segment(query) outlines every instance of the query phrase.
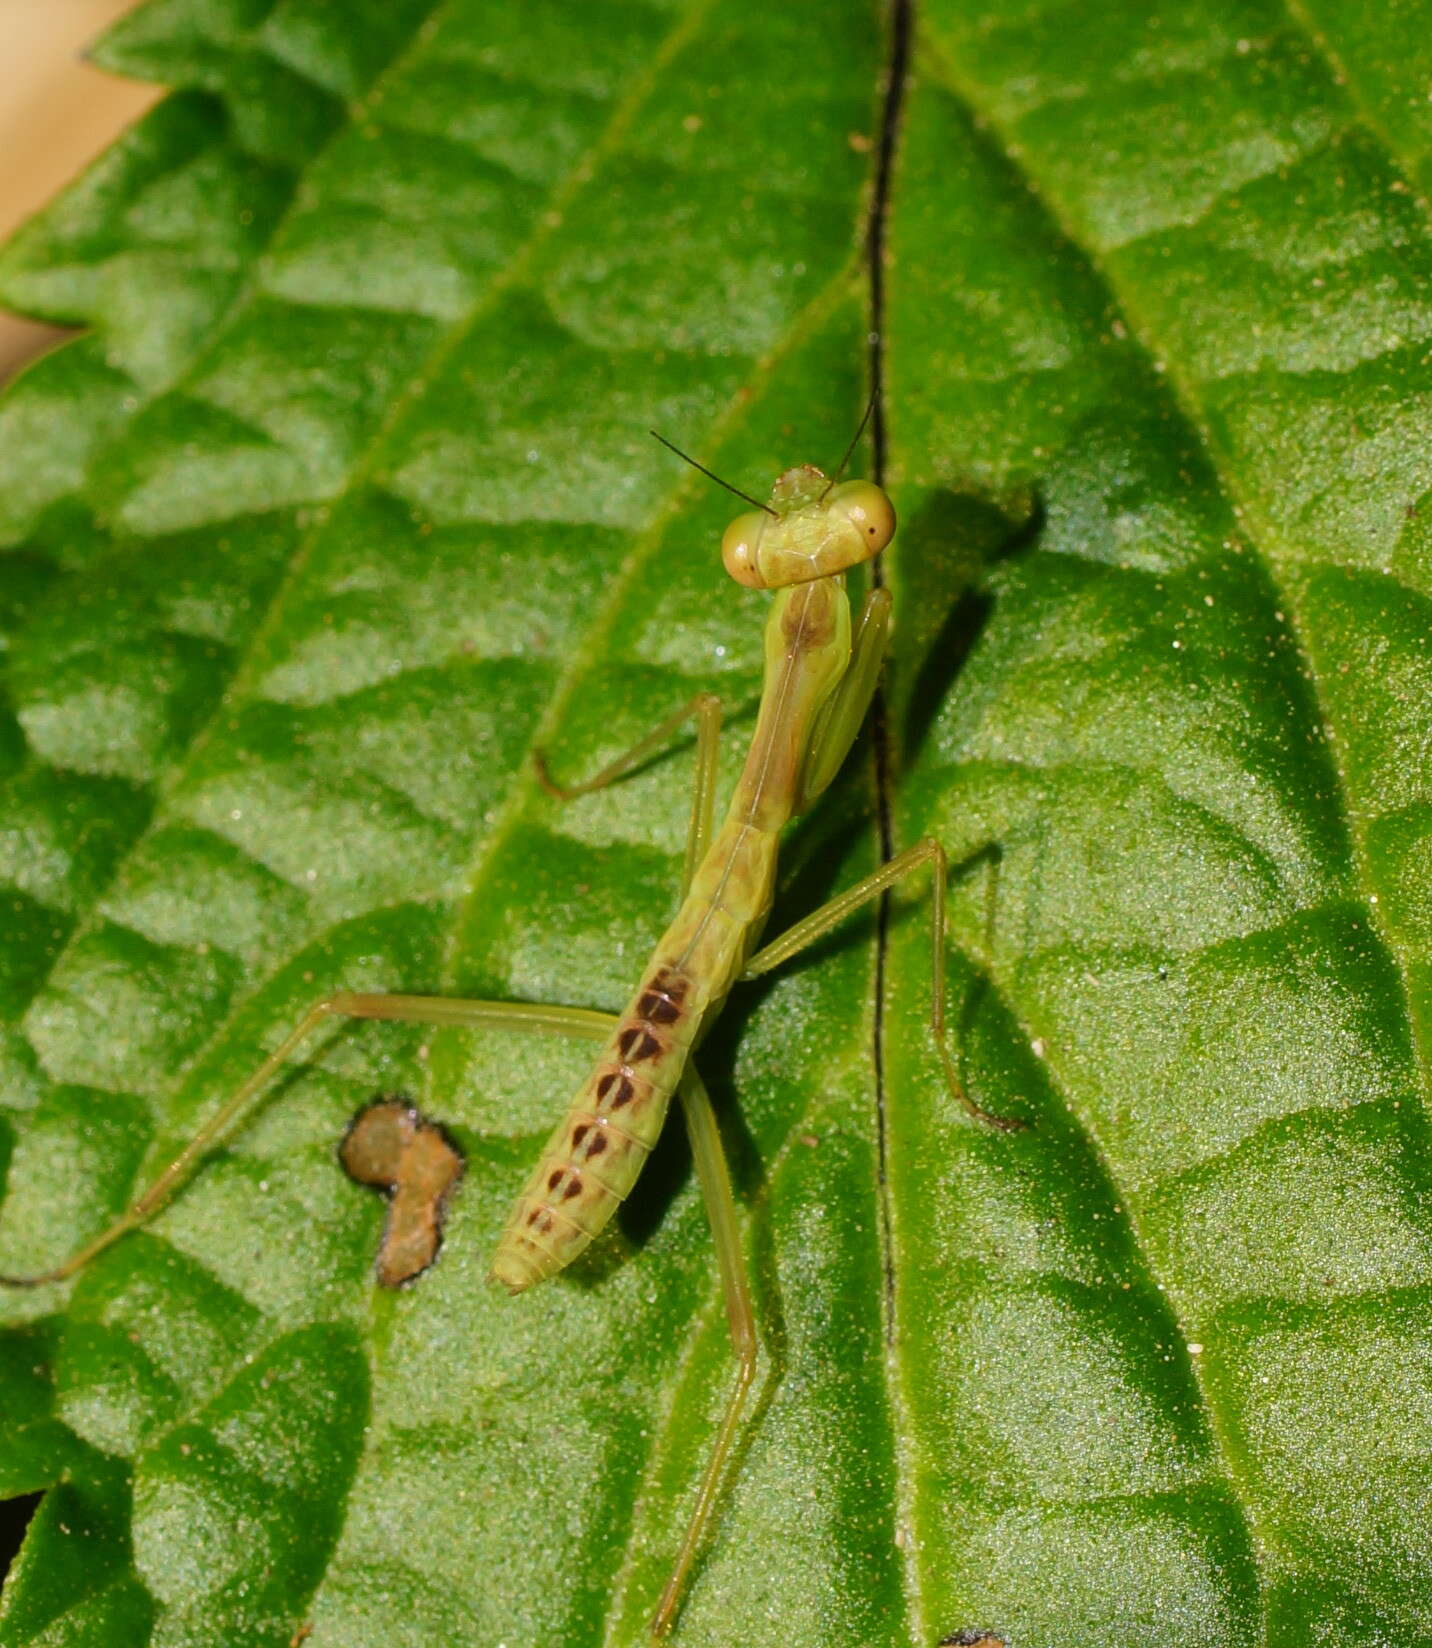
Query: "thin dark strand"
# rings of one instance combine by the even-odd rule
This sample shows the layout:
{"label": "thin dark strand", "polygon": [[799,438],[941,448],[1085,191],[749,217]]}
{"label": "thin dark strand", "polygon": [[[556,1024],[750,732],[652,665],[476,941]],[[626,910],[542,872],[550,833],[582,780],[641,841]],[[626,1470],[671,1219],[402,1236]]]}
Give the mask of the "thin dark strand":
{"label": "thin dark strand", "polygon": [[880,388],[878,381],[874,384],[861,420],[838,465],[820,496],[822,500],[839,481],[874,411]]}
{"label": "thin dark strand", "polygon": [[656,431],[650,430],[652,436],[689,465],[737,497],[776,518],[777,512],[768,505],[761,502],[723,479],[691,457]]}
{"label": "thin dark strand", "polygon": [[[896,152],[908,83],[913,21],[913,0],[893,0],[890,18],[890,50],[866,249],[870,296],[869,374],[872,387],[874,481],[884,484],[888,457],[884,402],[886,294],[885,273],[886,232]],[[894,1343],[896,1331],[896,1290],[891,1210],[886,1011],[889,980],[890,908],[888,894],[877,905],[872,1046],[875,1096],[878,1211],[884,1257],[883,1324],[887,1346]],[[872,704],[872,737],[874,758],[877,825],[881,860],[894,857],[893,785],[896,755],[885,694],[878,686]],[[879,557],[872,564],[872,582],[876,588],[884,585]]]}
{"label": "thin dark strand", "polygon": [[[874,450],[874,481],[884,486],[888,459],[884,390],[885,377],[886,261],[888,221],[896,157],[910,73],[911,48],[914,29],[913,0],[892,0],[890,16],[890,55],[882,109],[866,249],[866,257],[869,280],[871,329],[868,339],[868,360],[873,403],[872,442]],[[880,580],[880,564],[877,559],[874,571],[877,584]]]}

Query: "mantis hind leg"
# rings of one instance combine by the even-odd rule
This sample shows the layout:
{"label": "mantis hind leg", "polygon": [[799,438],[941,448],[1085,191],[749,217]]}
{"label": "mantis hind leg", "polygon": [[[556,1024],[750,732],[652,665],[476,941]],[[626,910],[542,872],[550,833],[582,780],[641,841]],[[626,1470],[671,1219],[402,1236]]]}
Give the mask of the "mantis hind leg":
{"label": "mantis hind leg", "polygon": [[[57,1267],[29,1276],[0,1275],[0,1286],[25,1287],[66,1280],[122,1236],[149,1221],[190,1174],[201,1157],[241,1118],[284,1063],[328,1018],[341,1017],[565,1034],[601,1041],[617,1021],[612,1016],[577,1008],[389,994],[338,993],[314,1004],[278,1048],[257,1067],[118,1218]],[[683,892],[711,837],[721,714],[720,699],[701,692],[620,758],[581,785],[563,789],[551,780],[540,752],[534,758],[543,786],[563,800],[604,787],[633,769],[684,721],[694,715],[698,718],[698,761],[686,851]]]}
{"label": "mantis hind leg", "polygon": [[758,1337],[742,1250],[735,1199],[711,1100],[698,1073],[689,1063],[676,1090],[682,1103],[696,1171],[713,1235],[733,1350],[737,1360],[736,1379],[703,1475],[675,1564],[650,1625],[654,1638],[665,1636],[675,1618],[689,1574],[705,1538],[757,1366]]}
{"label": "mantis hind leg", "polygon": [[1027,1125],[1022,1119],[1001,1116],[985,1110],[971,1099],[965,1089],[949,1047],[944,1013],[946,920],[944,892],[949,865],[942,845],[932,837],[927,837],[902,852],[842,894],[836,896],[751,957],[743,977],[752,978],[769,971],[819,939],[855,911],[876,899],[895,883],[927,864],[932,871],[932,984],[930,1029],[951,1093],[976,1120],[1004,1131],[1016,1131]]}
{"label": "mantis hind leg", "polygon": [[331,1018],[373,1019],[444,1026],[498,1029],[566,1035],[603,1040],[617,1021],[614,1016],[580,1008],[392,994],[366,994],[342,991],[314,1003],[276,1049],[262,1061],[119,1217],[61,1264],[49,1270],[29,1276],[0,1275],[0,1286],[27,1287],[65,1280],[126,1233],[148,1222],[190,1175],[204,1154],[249,1110],[273,1076],[321,1025]]}

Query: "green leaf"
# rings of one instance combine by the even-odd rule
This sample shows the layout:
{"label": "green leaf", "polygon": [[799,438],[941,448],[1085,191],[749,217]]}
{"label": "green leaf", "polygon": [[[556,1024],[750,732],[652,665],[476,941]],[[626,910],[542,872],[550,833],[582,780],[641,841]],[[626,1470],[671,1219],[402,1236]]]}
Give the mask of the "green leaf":
{"label": "green leaf", "polygon": [[[1013,9],[933,0],[892,25],[867,7],[153,0],[109,37],[101,61],[176,91],[8,248],[0,285],[11,304],[88,330],[26,373],[0,405],[0,820],[1,1271],[42,1269],[100,1230],[315,998],[341,985],[619,1007],[675,900],[689,789],[689,743],[618,786],[559,808],[533,782],[534,745],[566,776],[589,773],[698,689],[726,699],[723,777],[734,775],[758,672],[763,601],[721,577],[715,549],[731,503],[646,438],[653,425],[750,490],[796,460],[832,463],[860,418],[870,326],[883,328],[882,452],[903,525],[887,563],[898,616],[881,734],[790,839],[772,933],[927,831],[953,858],[949,1012],[971,1094],[1032,1124],[1016,1136],[977,1128],[946,1092],[930,1042],[928,888],[914,884],[733,1002],[700,1055],[732,1152],[766,1349],[758,1395],[677,1629],[677,1643],[930,1645],[992,1632],[1012,1648],[1290,1648],[1432,1640],[1432,1364],[1427,1107],[1432,579],[1425,26],[1342,4]],[[161,1215],[62,1286],[0,1295],[0,1491],[47,1494],[0,1600],[0,1645],[231,1644],[568,1644],[637,1642],[671,1563],[732,1374],[709,1237],[676,1127],[607,1242],[557,1282],[510,1301],[484,1281],[506,1209],[584,1067],[582,1046],[368,1024],[330,1028]],[[382,1206],[337,1166],[345,1122],[376,1093],[397,1090],[447,1127],[468,1160],[437,1266],[398,1295],[372,1284]],[[864,225],[879,190],[885,254],[873,283]]]}

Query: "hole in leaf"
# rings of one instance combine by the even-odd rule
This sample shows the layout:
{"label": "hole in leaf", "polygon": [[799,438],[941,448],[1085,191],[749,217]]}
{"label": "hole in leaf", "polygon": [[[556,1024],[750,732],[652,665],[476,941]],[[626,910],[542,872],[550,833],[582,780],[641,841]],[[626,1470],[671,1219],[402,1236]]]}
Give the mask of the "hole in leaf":
{"label": "hole in leaf", "polygon": [[5,1579],[19,1551],[29,1525],[43,1497],[43,1492],[35,1492],[0,1501],[0,1584]]}

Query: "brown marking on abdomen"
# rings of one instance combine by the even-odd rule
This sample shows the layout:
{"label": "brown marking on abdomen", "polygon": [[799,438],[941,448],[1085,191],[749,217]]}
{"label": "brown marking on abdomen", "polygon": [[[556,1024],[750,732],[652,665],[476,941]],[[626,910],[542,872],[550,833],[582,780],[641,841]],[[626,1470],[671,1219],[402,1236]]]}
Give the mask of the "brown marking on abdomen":
{"label": "brown marking on abdomen", "polygon": [[548,1192],[554,1195],[561,1189],[561,1200],[570,1200],[582,1193],[583,1186],[581,1174],[569,1166],[553,1168],[546,1181]]}
{"label": "brown marking on abdomen", "polygon": [[596,1095],[599,1101],[607,1105],[612,1110],[616,1110],[631,1102],[635,1095],[635,1087],[629,1073],[623,1069],[606,1072],[598,1081],[596,1087]]}
{"label": "brown marking on abdomen", "polygon": [[573,1240],[580,1241],[587,1234],[578,1223],[560,1211],[540,1201],[530,1194],[525,1194],[519,1201],[519,1208],[526,1210],[525,1217],[515,1221],[523,1239],[538,1250],[555,1256],[556,1250],[546,1243],[537,1240],[537,1236],[551,1236],[556,1243],[570,1244]]}
{"label": "brown marking on abdomen", "polygon": [[586,1175],[618,1198],[625,1194],[649,1153],[649,1147],[606,1115],[582,1114],[571,1128],[568,1154],[571,1162],[582,1167]]}
{"label": "brown marking on abdomen", "polygon": [[678,1002],[684,1001],[690,986],[690,979],[684,974],[673,968],[662,966],[656,970],[649,982],[650,987],[658,990]]}
{"label": "brown marking on abdomen", "polygon": [[640,1018],[653,1025],[668,1025],[676,1022],[681,1018],[690,986],[689,978],[672,968],[662,967],[657,969],[646,983],[635,1009]]}
{"label": "brown marking on abdomen", "polygon": [[639,1022],[623,1030],[618,1038],[617,1047],[624,1062],[635,1064],[656,1059],[664,1050],[664,1045],[646,1024]]}
{"label": "brown marking on abdomen", "polygon": [[642,1020],[653,1025],[668,1025],[675,1022],[680,1018],[682,1009],[669,995],[650,988],[639,999],[636,1009]]}

